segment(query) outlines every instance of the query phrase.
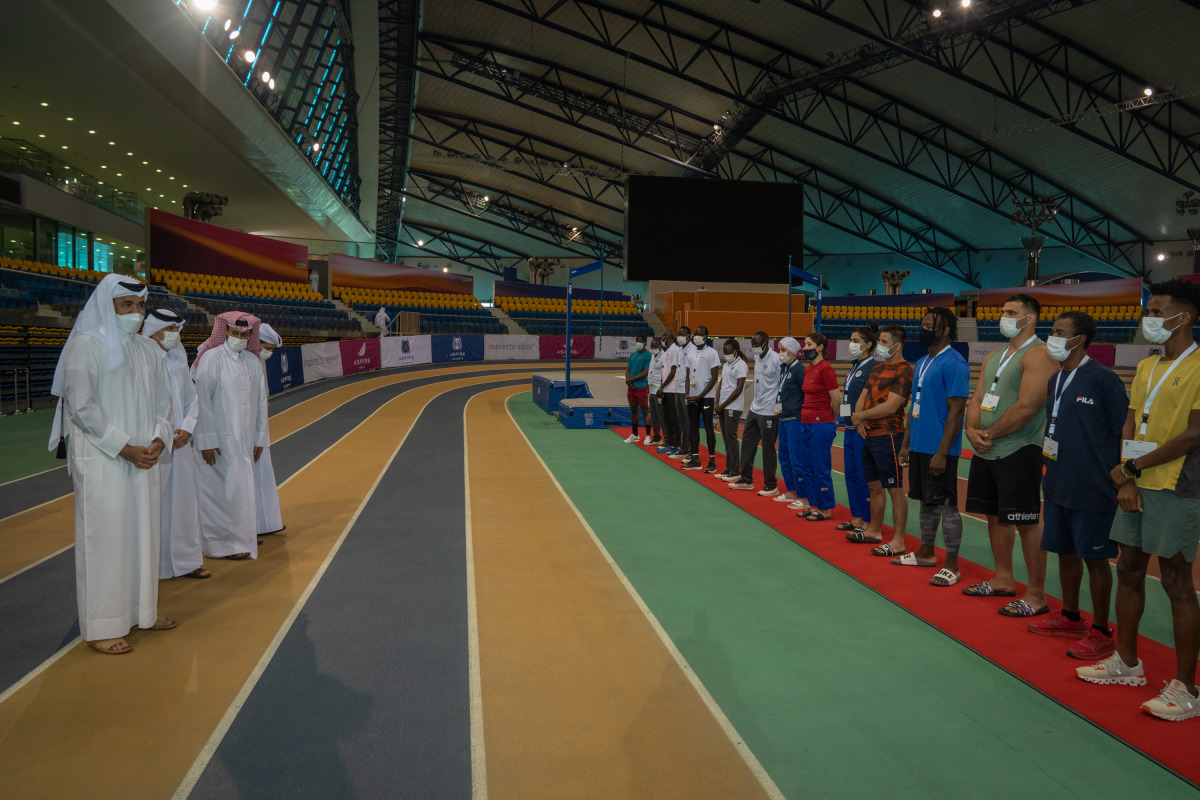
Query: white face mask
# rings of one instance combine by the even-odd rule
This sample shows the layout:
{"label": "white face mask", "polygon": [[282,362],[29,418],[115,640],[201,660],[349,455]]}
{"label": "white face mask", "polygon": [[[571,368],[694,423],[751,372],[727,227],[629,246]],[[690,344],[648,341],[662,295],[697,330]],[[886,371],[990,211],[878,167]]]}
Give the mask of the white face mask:
{"label": "white face mask", "polygon": [[724,358],[727,363],[733,363],[737,358],[736,354],[724,354]]}
{"label": "white face mask", "polygon": [[779,356],[781,361],[785,364],[791,364],[795,359],[795,355],[789,351],[785,349],[781,348],[779,352]]}
{"label": "white face mask", "polygon": [[176,331],[164,331],[161,341],[161,346],[168,351],[173,349],[180,343],[180,333]]}
{"label": "white face mask", "polygon": [[859,343],[851,341],[849,345],[849,352],[853,357],[858,358],[862,353],[863,348]]}
{"label": "white face mask", "polygon": [[635,345],[635,349],[640,352],[640,351],[644,350],[645,346],[644,343],[640,342],[636,342]]}
{"label": "white face mask", "polygon": [[143,321],[143,315],[136,313],[122,314],[116,315],[117,324],[121,330],[130,335],[137,333],[141,326]]}
{"label": "white face mask", "polygon": [[231,336],[227,336],[227,344],[230,349],[236,353],[240,353],[245,350],[248,344],[248,339],[242,339]]}
{"label": "white face mask", "polygon": [[877,361],[887,361],[891,355],[891,348],[881,344],[877,344],[873,356]]}
{"label": "white face mask", "polygon": [[1164,323],[1181,315],[1185,312],[1180,313],[1168,318],[1143,317],[1142,322],[1142,332],[1146,339],[1155,344],[1162,344],[1169,340],[1175,329],[1175,328],[1168,330],[1164,328]]}
{"label": "white face mask", "polygon": [[259,356],[260,359],[265,362],[271,358],[273,354],[273,350],[260,349]]}
{"label": "white face mask", "polygon": [[694,345],[699,348],[703,347],[705,344],[705,337],[697,335],[693,335],[693,341]]}
{"label": "white face mask", "polygon": [[688,342],[687,337],[679,334],[676,338],[676,343],[680,346],[686,346],[687,342]]}
{"label": "white face mask", "polygon": [[[1012,338],[1018,335],[1024,326],[1017,323],[1019,318],[1001,317],[999,324],[1000,333],[1007,338]],[[1031,315],[1027,315],[1019,319],[1024,319]]]}
{"label": "white face mask", "polygon": [[656,347],[652,347],[651,350],[652,356],[657,356],[661,353],[661,349]]}
{"label": "white face mask", "polygon": [[1076,337],[1070,337],[1070,338],[1054,336],[1047,337],[1047,354],[1054,360],[1058,362],[1065,361],[1076,347],[1067,348],[1067,342]]}

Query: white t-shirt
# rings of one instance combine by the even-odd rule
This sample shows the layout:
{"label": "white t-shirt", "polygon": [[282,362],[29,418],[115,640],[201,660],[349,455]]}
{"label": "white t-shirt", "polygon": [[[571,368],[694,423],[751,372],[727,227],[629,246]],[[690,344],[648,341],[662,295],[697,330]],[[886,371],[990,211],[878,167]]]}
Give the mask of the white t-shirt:
{"label": "white t-shirt", "polygon": [[721,358],[714,348],[706,345],[703,349],[694,348],[689,357],[690,376],[688,393],[688,397],[699,396],[703,399],[713,397],[713,388],[701,396],[701,391],[707,386],[712,377],[712,370],[719,367],[721,363]]}
{"label": "white t-shirt", "polygon": [[[746,378],[748,371],[748,365],[739,357],[735,357],[734,361],[726,362],[722,365],[718,396],[718,404],[722,403],[736,390],[738,380]],[[743,411],[746,393],[743,385],[743,391],[730,403],[726,407],[726,411]]]}
{"label": "white t-shirt", "polygon": [[660,388],[664,374],[665,355],[661,349],[657,352],[651,351],[651,360],[649,368],[648,381],[649,394],[654,394]]}
{"label": "white t-shirt", "polygon": [[682,346],[676,345],[680,350],[676,355],[675,363],[679,366],[676,375],[676,391],[688,395],[690,379],[689,375],[692,364],[692,355],[696,349],[693,343],[689,340]]}
{"label": "white t-shirt", "polygon": [[670,381],[664,383],[663,388],[664,394],[678,392],[677,386],[681,386],[682,384],[685,369],[681,364],[681,349],[678,344],[673,343],[665,352],[664,357],[662,378],[663,376],[664,380],[671,370],[672,366],[677,366],[675,377]]}
{"label": "white t-shirt", "polygon": [[754,396],[750,412],[760,416],[773,416],[783,370],[783,365],[777,353],[768,349],[766,357],[755,355]]}

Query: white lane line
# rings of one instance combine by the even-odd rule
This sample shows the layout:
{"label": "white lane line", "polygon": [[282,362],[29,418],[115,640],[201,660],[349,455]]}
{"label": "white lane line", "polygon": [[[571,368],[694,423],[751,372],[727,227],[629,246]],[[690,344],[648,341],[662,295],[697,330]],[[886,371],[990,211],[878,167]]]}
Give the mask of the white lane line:
{"label": "white lane line", "polygon": [[1,488],[10,484],[26,480],[58,470],[65,469],[65,465],[61,465],[18,478],[10,480],[0,484],[0,488]]}
{"label": "white lane line", "polygon": [[488,794],[486,767],[486,755],[484,735],[478,622],[473,540],[468,441],[467,436],[467,412],[472,401],[479,397],[478,393],[469,398],[463,409],[463,436],[464,440],[463,463],[465,498],[465,535],[469,662],[471,763],[472,789],[473,800],[487,800]]}
{"label": "white lane line", "polygon": [[81,637],[77,637],[44,661],[37,667],[0,694],[0,705],[45,671],[72,649],[83,641]]}
{"label": "white lane line", "polygon": [[60,501],[73,495],[73,492],[63,495],[43,502],[37,505],[9,515],[0,519],[0,522],[4,522],[15,517],[34,511],[52,503]]}
{"label": "white lane line", "polygon": [[[229,707],[172,797],[175,800],[182,800],[188,796],[203,773],[232,724],[260,679],[300,613],[367,505],[429,403],[445,392],[440,392],[428,400],[414,417],[408,429],[350,519],[284,622]],[[340,439],[339,443],[357,429],[367,424],[387,406],[403,397],[406,392],[393,398]]]}
{"label": "white lane line", "polygon": [[767,796],[775,800],[787,800],[779,789],[688,663],[650,609],[633,586],[539,454],[514,418],[509,407],[510,397],[505,401],[505,409],[513,425],[524,440],[594,543],[666,648],[742,759],[760,784]]}

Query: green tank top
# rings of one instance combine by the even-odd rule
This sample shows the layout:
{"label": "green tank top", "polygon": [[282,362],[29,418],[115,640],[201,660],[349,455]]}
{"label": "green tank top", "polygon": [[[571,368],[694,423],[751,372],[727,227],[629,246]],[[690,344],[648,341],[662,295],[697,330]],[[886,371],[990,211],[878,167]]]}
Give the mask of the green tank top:
{"label": "green tank top", "polygon": [[[1027,344],[1008,359],[998,382],[994,379],[1008,348],[999,349],[986,363],[981,378],[986,393],[990,392],[999,396],[999,402],[994,410],[981,410],[981,429],[985,431],[1017,401],[1022,377],[1021,361],[1032,351],[1045,346],[1044,342],[1035,339],[1033,344]],[[1045,433],[1046,413],[1044,403],[1029,422],[1022,428],[996,441],[986,456],[976,453],[973,457],[993,460],[1003,458],[1029,445],[1041,446]]]}

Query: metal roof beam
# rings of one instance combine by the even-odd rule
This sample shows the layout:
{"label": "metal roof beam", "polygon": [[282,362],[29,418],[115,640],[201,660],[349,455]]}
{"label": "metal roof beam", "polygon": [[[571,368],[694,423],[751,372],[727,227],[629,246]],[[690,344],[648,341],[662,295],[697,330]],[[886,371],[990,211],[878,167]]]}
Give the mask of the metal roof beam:
{"label": "metal roof beam", "polygon": [[378,203],[376,217],[376,256],[378,260],[394,263],[396,259],[395,245],[403,215],[402,201],[408,161],[407,137],[416,87],[416,73],[412,68],[415,59],[419,26],[420,0],[380,0],[378,22],[379,40],[379,161]]}
{"label": "metal roof beam", "polygon": [[[482,269],[497,275],[503,275],[503,270],[524,260],[525,256],[491,242],[473,237],[461,232],[408,218],[401,224],[400,237],[392,244],[411,247],[477,269]],[[473,258],[483,262],[482,266],[466,259]],[[411,235],[410,230],[420,233],[421,237]],[[417,241],[424,241],[423,245],[418,245]]]}
{"label": "metal roof beam", "polygon": [[[772,107],[744,100],[753,97],[764,97],[816,61],[666,0],[650,0],[650,10],[637,15],[596,0],[552,4],[541,12],[518,0],[477,0],[515,16],[614,53],[744,105],[758,113],[769,114],[898,169],[1007,218],[1011,202],[1019,198],[1051,198],[1061,211],[1042,233],[1077,251],[1127,272],[1139,269],[1130,257],[1131,246],[1147,241],[1128,225],[1064,187],[925,112],[851,78],[834,87],[820,87],[814,95]],[[688,67],[701,57],[719,67],[725,83],[720,87],[688,74]],[[653,51],[629,52],[621,43],[638,28],[655,41],[667,40]],[[572,28],[566,15],[585,6],[599,16],[585,32]],[[707,26],[710,34],[682,33],[665,22],[673,16],[685,21],[691,32]],[[768,62],[756,61],[743,54],[767,47],[774,52]]]}

